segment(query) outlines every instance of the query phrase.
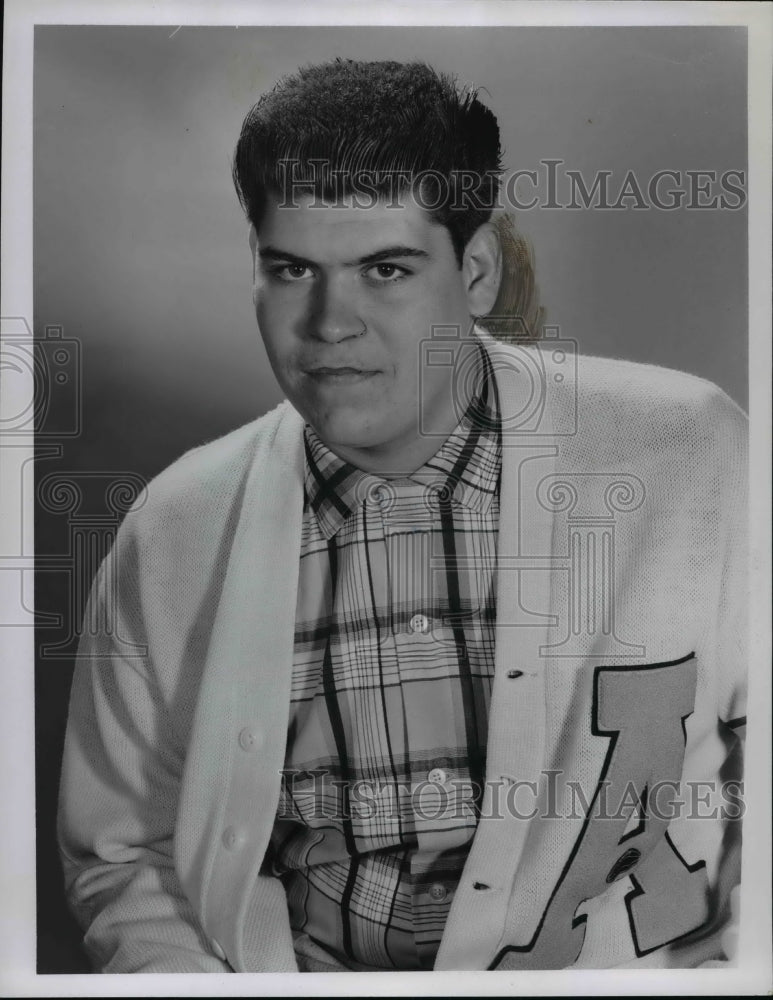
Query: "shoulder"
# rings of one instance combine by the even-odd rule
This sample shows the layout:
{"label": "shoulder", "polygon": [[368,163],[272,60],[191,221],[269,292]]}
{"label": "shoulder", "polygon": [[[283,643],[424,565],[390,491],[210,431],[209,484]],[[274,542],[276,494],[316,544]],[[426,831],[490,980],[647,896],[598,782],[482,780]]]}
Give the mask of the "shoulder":
{"label": "shoulder", "polygon": [[270,413],[218,439],[191,450],[151,480],[124,519],[102,569],[107,594],[112,587],[127,615],[139,606],[146,617],[146,626],[160,629],[155,637],[165,643],[190,628],[193,633],[210,627],[215,598],[223,584],[238,530],[248,514],[259,524],[263,502],[276,509],[274,483],[281,481],[302,491],[302,475],[295,468],[303,453],[302,417],[285,402]]}
{"label": "shoulder", "polygon": [[272,456],[280,460],[272,446],[282,429],[292,436],[296,431],[300,441],[301,418],[286,401],[267,414],[219,438],[190,450],[150,481],[127,518],[134,518],[140,527],[149,528],[161,524],[168,527],[179,521],[195,526],[196,522],[208,523],[226,516],[243,494],[247,479],[256,462],[264,465],[269,476]]}
{"label": "shoulder", "polygon": [[[632,410],[650,409],[659,403],[676,412],[707,408],[745,419],[743,412],[716,384],[690,373],[651,364],[610,357],[594,356],[578,352],[576,342],[549,336],[534,342],[514,343],[496,339],[484,330],[476,330],[478,338],[486,348],[498,374],[508,371],[510,364],[516,370],[524,368],[535,384],[542,383],[549,404],[552,396],[574,394],[580,404],[585,402],[628,405]],[[561,385],[562,393],[556,393],[555,385]]]}
{"label": "shoulder", "polygon": [[649,441],[691,448],[733,449],[742,446],[746,438],[748,421],[744,412],[719,386],[695,375],[654,365],[609,358],[579,356],[577,360],[576,389],[578,425],[597,430],[608,421],[619,435],[642,445]]}
{"label": "shoulder", "polygon": [[716,506],[727,514],[728,497],[744,489],[747,473],[747,418],[739,406],[716,384],[690,374],[653,365],[587,356],[578,358],[576,378],[576,435],[566,447],[566,458],[584,468],[615,468],[632,472],[645,482],[653,500],[662,495],[669,503],[686,502],[691,495],[696,505],[709,510]]}
{"label": "shoulder", "polygon": [[742,410],[716,384],[690,373],[649,364],[613,358],[577,355],[577,392],[584,397],[590,396],[623,401],[637,408],[649,408],[656,404],[680,411],[705,408],[735,411],[742,417]]}
{"label": "shoulder", "polygon": [[[579,464],[624,463],[629,458],[664,468],[706,462],[715,467],[743,463],[748,427],[745,413],[723,390],[708,380],[680,371],[638,362],[579,354],[573,342],[548,337],[534,344],[510,345],[486,340],[500,383],[519,383],[535,396],[524,409],[544,412],[546,430],[562,439],[562,450],[570,460],[575,455]],[[514,378],[499,378],[510,366],[518,373]],[[521,408],[521,395],[512,396]]]}
{"label": "shoulder", "polygon": [[537,356],[548,404],[562,418],[561,408],[576,409],[578,427],[596,431],[606,427],[620,435],[696,434],[700,436],[745,436],[748,420],[742,409],[716,384],[692,374],[651,364],[613,358],[580,354],[573,351],[571,343],[546,339],[526,348]]}

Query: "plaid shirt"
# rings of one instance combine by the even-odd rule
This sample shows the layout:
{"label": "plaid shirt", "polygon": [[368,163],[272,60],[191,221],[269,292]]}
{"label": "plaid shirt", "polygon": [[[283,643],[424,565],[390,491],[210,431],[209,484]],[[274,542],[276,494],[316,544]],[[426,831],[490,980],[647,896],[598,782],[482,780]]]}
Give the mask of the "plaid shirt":
{"label": "plaid shirt", "polygon": [[501,437],[495,382],[490,372],[457,428],[432,459],[410,477],[385,479],[360,471],[333,454],[307,426],[305,497],[288,745],[281,797],[267,861],[286,886],[292,930],[306,934],[345,967],[384,969],[432,969],[449,908],[477,826],[476,805],[483,785],[488,713],[494,662],[495,574],[501,456]]}

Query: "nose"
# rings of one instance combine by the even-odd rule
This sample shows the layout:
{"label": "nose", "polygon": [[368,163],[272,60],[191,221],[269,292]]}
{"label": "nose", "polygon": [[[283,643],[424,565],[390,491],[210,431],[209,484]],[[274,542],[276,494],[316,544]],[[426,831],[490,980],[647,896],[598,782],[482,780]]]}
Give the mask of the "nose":
{"label": "nose", "polygon": [[355,292],[346,281],[345,277],[341,279],[328,279],[318,283],[309,320],[309,327],[312,337],[332,343],[337,343],[350,338],[359,336],[365,332],[366,326],[358,312]]}

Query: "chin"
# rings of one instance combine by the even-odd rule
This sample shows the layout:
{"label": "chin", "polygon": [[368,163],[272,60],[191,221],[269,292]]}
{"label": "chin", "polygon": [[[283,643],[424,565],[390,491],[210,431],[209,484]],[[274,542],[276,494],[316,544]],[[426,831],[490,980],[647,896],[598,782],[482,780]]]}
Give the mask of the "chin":
{"label": "chin", "polygon": [[387,437],[383,422],[374,419],[373,413],[354,413],[348,412],[321,415],[317,414],[309,414],[308,421],[322,440],[332,448],[354,448],[359,449],[376,448],[385,443]]}

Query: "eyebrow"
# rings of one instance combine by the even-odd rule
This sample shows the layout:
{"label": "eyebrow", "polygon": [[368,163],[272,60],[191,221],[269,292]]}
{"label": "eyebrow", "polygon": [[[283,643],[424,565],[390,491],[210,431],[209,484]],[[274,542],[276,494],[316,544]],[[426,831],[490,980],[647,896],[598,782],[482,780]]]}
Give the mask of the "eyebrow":
{"label": "eyebrow", "polygon": [[[364,256],[354,261],[345,262],[343,266],[352,267],[378,263],[395,258],[411,258],[428,259],[430,255],[426,251],[405,245],[394,245]],[[261,260],[279,260],[303,266],[316,266],[314,261],[279,249],[270,245],[259,249],[259,256]]]}

